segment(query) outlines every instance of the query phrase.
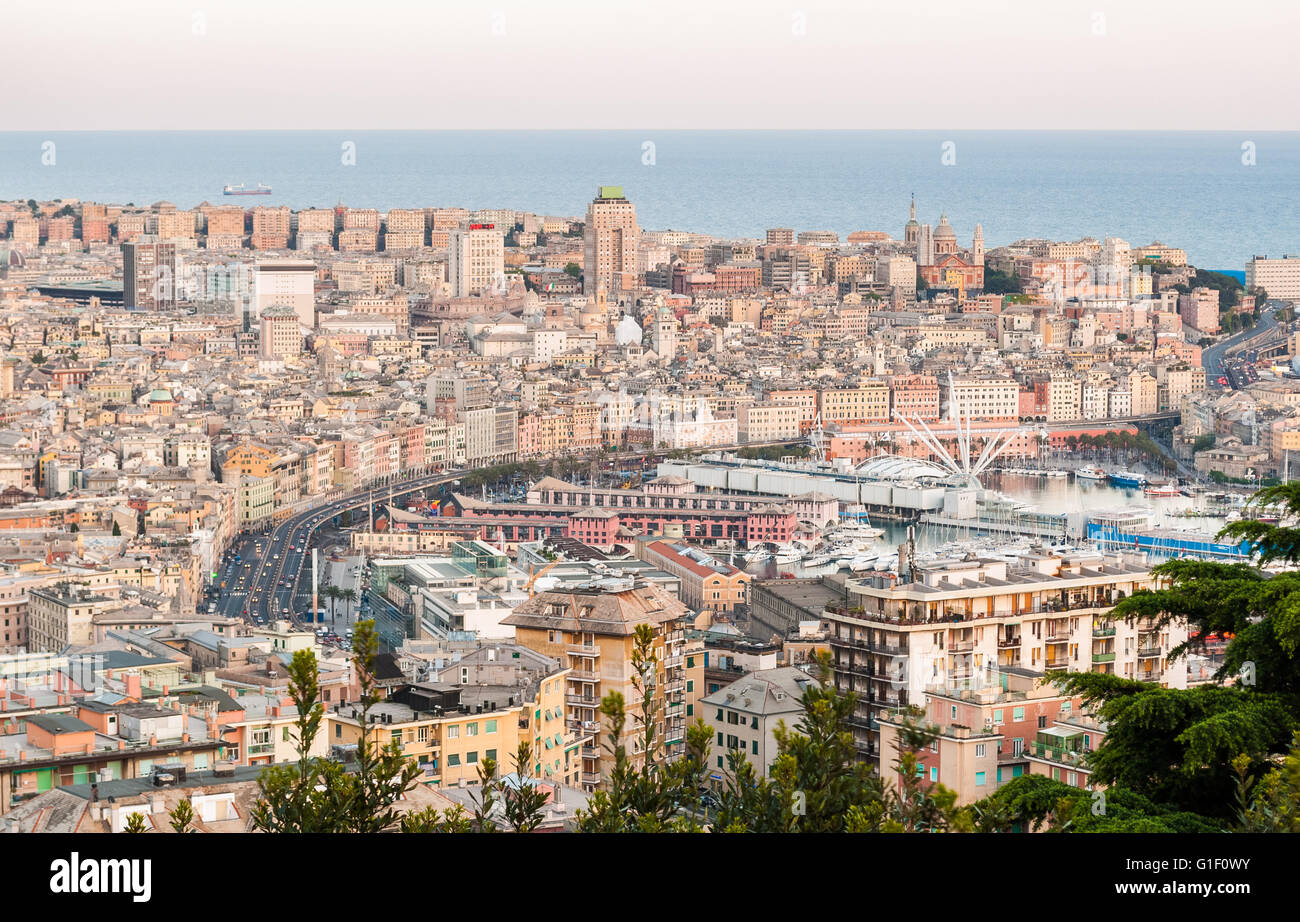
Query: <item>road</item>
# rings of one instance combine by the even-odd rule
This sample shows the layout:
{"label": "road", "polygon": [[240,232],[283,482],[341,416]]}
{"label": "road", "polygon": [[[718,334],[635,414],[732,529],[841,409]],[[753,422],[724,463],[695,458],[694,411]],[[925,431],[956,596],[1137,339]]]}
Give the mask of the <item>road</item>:
{"label": "road", "polygon": [[1218,378],[1224,376],[1223,359],[1230,348],[1250,338],[1271,331],[1278,323],[1276,312],[1284,302],[1270,300],[1266,309],[1262,311],[1259,322],[1251,328],[1206,348],[1202,354],[1202,363],[1206,370],[1207,386],[1216,387]]}

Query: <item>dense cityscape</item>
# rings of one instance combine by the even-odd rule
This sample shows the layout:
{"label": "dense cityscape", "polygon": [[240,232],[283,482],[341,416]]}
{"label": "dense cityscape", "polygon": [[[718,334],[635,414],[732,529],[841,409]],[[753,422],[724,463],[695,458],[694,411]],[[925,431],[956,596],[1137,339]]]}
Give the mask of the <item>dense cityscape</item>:
{"label": "dense cityscape", "polygon": [[[977,215],[954,216],[900,191],[898,211],[852,233],[774,226],[745,239],[639,226],[634,189],[604,184],[569,217],[495,209],[252,206],[240,197],[274,190],[228,185],[216,204],[14,200],[0,204],[0,825],[9,832],[286,831],[475,828],[600,831],[688,828],[842,831],[1297,831],[1296,630],[1280,619],[1294,567],[1283,540],[1300,509],[1289,466],[1300,445],[1300,257],[1256,257],[1243,267],[1194,267],[1177,245],[1115,238],[985,240]],[[350,773],[387,772],[401,792],[369,806],[367,826],[289,823],[297,767],[312,762],[324,789]],[[850,792],[803,802],[818,726]],[[1183,710],[1164,727],[1132,702]]]}

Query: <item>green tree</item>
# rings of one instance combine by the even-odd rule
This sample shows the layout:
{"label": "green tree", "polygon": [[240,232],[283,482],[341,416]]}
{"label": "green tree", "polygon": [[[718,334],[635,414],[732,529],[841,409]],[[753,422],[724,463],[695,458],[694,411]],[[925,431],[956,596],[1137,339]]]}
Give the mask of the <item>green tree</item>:
{"label": "green tree", "polygon": [[145,818],[143,814],[138,812],[132,812],[128,817],[124,832],[134,834],[138,834],[146,832]]}
{"label": "green tree", "polygon": [[175,833],[194,833],[198,831],[192,825],[196,818],[189,799],[184,797],[169,814],[171,827]]}
{"label": "green tree", "polygon": [[1087,758],[1094,782],[1121,787],[1169,807],[1209,817],[1225,817],[1230,813],[1236,787],[1233,759],[1244,754],[1253,773],[1266,768],[1271,753],[1283,751],[1291,737],[1296,721],[1281,698],[1245,689],[1204,685],[1188,689],[1165,688],[1104,673],[1064,673],[1059,684],[1068,693],[1081,695],[1085,705],[1108,725],[1103,744]]}
{"label": "green tree", "polygon": [[544,819],[543,809],[548,801],[548,795],[530,778],[533,756],[530,741],[521,738],[516,752],[514,776],[511,783],[504,785],[503,795],[505,819],[513,832],[533,832]]}
{"label": "green tree", "polygon": [[357,599],[358,595],[355,589],[349,587],[341,590],[340,597],[345,603],[345,613],[351,611],[352,605]]}
{"label": "green tree", "polygon": [[577,280],[582,277],[582,268],[575,263],[571,262],[564,267],[564,272]]}
{"label": "green tree", "polygon": [[[680,792],[677,785],[680,769],[674,770],[665,763],[658,733],[659,716],[662,710],[662,699],[657,697],[658,659],[654,652],[655,634],[651,625],[641,624],[636,627],[633,639],[631,684],[639,696],[638,706],[629,710],[622,692],[612,691],[601,700],[600,712],[609,722],[607,750],[615,757],[606,790],[599,790],[591,797],[587,810],[578,812],[577,829],[589,832],[669,832],[679,808]],[[638,758],[629,757],[624,737],[630,719]]]}
{"label": "green tree", "polygon": [[353,644],[353,661],[359,680],[361,694],[355,771],[348,772],[340,762],[309,755],[323,719],[317,662],[310,649],[296,652],[288,668],[290,696],[298,708],[294,741],[298,756],[296,764],[269,766],[258,779],[262,794],[252,816],[255,829],[270,832],[378,832],[399,826],[393,805],[415,782],[421,767],[407,760],[395,740],[384,747],[372,739],[374,724],[370,715],[377,698],[373,671],[379,643],[372,620],[357,623]]}
{"label": "green tree", "polygon": [[1238,776],[1237,829],[1244,832],[1300,832],[1300,732],[1293,739],[1291,750],[1278,770],[1268,773],[1259,783],[1253,774],[1247,758],[1241,757],[1234,761],[1233,767]]}

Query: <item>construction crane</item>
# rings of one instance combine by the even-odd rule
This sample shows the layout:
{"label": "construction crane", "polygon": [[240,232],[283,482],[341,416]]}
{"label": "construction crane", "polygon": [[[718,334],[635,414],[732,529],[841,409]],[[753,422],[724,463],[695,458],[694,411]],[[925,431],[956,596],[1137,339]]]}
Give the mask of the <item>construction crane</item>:
{"label": "construction crane", "polygon": [[526,585],[528,596],[531,599],[534,595],[534,585],[537,579],[543,575],[552,568],[556,566],[561,561],[557,560],[549,563],[536,572],[533,571],[533,568],[530,564],[530,577]]}

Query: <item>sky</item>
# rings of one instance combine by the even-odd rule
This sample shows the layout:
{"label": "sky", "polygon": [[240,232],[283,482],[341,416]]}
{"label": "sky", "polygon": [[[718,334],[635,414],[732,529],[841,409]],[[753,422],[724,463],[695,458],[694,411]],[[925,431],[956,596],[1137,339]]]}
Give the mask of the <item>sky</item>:
{"label": "sky", "polygon": [[1290,130],[1300,128],[1300,74],[1293,47],[1300,11],[1297,0],[928,0],[155,0],[4,0],[5,65],[0,71],[0,127],[6,130],[373,129],[630,129],[763,128]]}

